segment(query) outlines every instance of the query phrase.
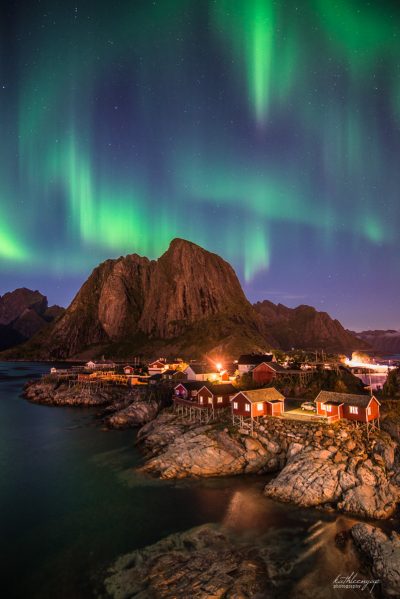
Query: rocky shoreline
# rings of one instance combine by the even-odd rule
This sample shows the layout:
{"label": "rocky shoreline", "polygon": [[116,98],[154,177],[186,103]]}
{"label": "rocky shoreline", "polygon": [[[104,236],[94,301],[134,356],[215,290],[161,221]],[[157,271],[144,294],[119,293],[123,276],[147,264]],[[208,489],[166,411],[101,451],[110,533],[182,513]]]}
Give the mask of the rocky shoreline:
{"label": "rocky shoreline", "polygon": [[73,385],[69,386],[68,382],[62,382],[43,379],[29,383],[25,386],[23,394],[25,398],[34,403],[56,406],[95,407],[103,408],[99,415],[106,427],[122,429],[142,426],[155,418],[162,408],[170,403],[170,392],[166,389],[142,387],[106,386],[99,387],[95,392],[89,388],[84,388]]}
{"label": "rocky shoreline", "polygon": [[[159,387],[151,388],[99,387],[95,392],[66,383],[44,379],[25,385],[24,396],[30,401],[47,405],[100,407],[102,423],[111,428],[140,427],[136,442],[146,457],[139,471],[164,479],[180,479],[188,477],[217,477],[248,474],[277,474],[265,485],[264,494],[271,499],[324,510],[334,510],[361,518],[386,519],[393,517],[400,499],[400,466],[398,442],[386,431],[373,430],[368,437],[364,428],[342,421],[332,426],[321,421],[298,421],[285,418],[263,418],[251,436],[248,430],[233,427],[228,414],[225,420],[208,424],[190,423],[180,420],[168,406],[171,390]],[[120,558],[111,569],[105,583],[106,595],[119,599],[135,595],[184,598],[189,592],[194,597],[229,597],[250,596],[275,597],[274,584],[271,580],[271,556],[263,547],[248,540],[234,538],[231,531],[216,525],[206,525],[162,539],[156,544]],[[359,523],[342,534],[345,544],[350,540],[370,574],[380,580],[384,597],[395,597],[400,595],[400,537],[395,531],[388,534],[371,524]]]}
{"label": "rocky shoreline", "polygon": [[216,598],[262,597],[266,599],[274,596],[268,569],[268,551],[248,541],[239,542],[230,531],[219,526],[208,524],[180,533],[171,535],[155,544],[119,558],[110,570],[109,575],[105,581],[105,588],[108,595],[114,599],[126,599],[133,596],[148,597],[186,599],[190,596],[195,599]]}
{"label": "rocky shoreline", "polygon": [[222,476],[237,474],[253,474],[278,473],[277,477],[265,486],[265,494],[269,497],[307,507],[333,508],[347,513],[369,518],[382,519],[391,517],[395,512],[397,503],[400,499],[400,466],[396,455],[397,443],[384,431],[373,431],[368,439],[365,431],[342,421],[333,427],[320,422],[301,422],[287,419],[265,418],[252,436],[225,423],[204,425],[183,423],[171,412],[165,411],[139,431],[137,441],[147,454],[147,460],[141,470],[165,479],[178,479],[187,477]]}
{"label": "rocky shoreline", "polygon": [[257,425],[252,435],[246,430],[233,427],[228,415],[225,420],[209,424],[189,423],[181,420],[169,409],[163,409],[169,402],[170,389],[165,388],[100,386],[95,392],[89,387],[85,388],[46,378],[26,384],[24,395],[28,400],[48,405],[67,406],[93,406],[103,408],[100,416],[106,427],[114,428],[141,427],[137,436],[137,442],[147,457],[140,471],[165,479],[179,479],[187,477],[213,477],[243,474],[256,474],[277,473],[276,477],[265,486],[264,494],[271,498],[305,507],[332,509],[367,518],[384,519],[393,516],[400,500],[400,462],[397,442],[385,431],[373,430],[368,437],[364,427],[357,427],[345,421],[341,421],[332,426],[321,421],[298,421],[285,418],[264,418]]}
{"label": "rocky shoreline", "polygon": [[[340,525],[322,526],[321,531],[329,548],[326,555],[321,555],[320,567],[324,565],[327,554],[338,564],[338,576],[355,585],[353,591],[337,590],[333,585],[336,575],[331,581],[324,572],[308,579],[304,572],[307,567],[300,559],[302,548],[297,531],[292,531],[291,537],[277,539],[273,530],[250,538],[237,533],[230,527],[217,524],[205,524],[183,532],[172,534],[156,543],[119,557],[108,571],[104,581],[106,596],[115,599],[127,599],[131,597],[156,597],[160,599],[186,599],[190,596],[196,599],[211,597],[218,599],[235,599],[249,597],[280,599],[286,597],[301,597],[305,599],[332,599],[339,597],[367,596],[392,598],[400,596],[400,536],[395,532],[389,536],[376,527],[361,522],[333,534]],[[339,543],[338,537],[345,540]]]}

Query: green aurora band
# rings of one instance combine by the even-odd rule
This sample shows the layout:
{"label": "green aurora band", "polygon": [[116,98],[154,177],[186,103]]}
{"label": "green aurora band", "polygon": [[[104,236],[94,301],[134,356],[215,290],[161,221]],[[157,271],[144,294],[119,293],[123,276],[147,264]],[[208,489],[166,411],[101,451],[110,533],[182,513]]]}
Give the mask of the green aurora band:
{"label": "green aurora band", "polygon": [[[82,273],[104,258],[134,251],[156,258],[175,235],[185,237],[218,251],[238,267],[247,281],[268,268],[281,252],[282,230],[313,234],[327,253],[342,239],[351,248],[390,246],[395,243],[399,211],[398,132],[400,124],[400,37],[391,6],[350,0],[310,0],[296,4],[287,0],[220,0],[205,2],[164,0],[158,3],[121,2],[112,10],[107,2],[63,3],[62,7],[45,0],[40,11],[31,8],[19,14],[18,34],[21,41],[15,63],[15,86],[8,85],[9,69],[0,63],[0,79],[6,83],[0,95],[1,125],[0,154],[0,262],[2,270],[22,268],[28,261],[34,270]],[[385,196],[385,210],[378,206],[375,198]]]}

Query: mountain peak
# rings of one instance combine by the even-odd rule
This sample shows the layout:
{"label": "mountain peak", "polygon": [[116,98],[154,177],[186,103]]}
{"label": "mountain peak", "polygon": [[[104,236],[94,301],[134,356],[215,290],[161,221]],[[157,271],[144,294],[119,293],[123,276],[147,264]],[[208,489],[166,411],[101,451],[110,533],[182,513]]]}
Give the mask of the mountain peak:
{"label": "mountain peak", "polygon": [[133,254],[114,260],[107,260],[95,268],[68,308],[40,338],[36,336],[32,345],[32,357],[56,359],[100,355],[108,352],[109,356],[166,353],[188,357],[199,357],[205,353],[216,352],[230,356],[251,351],[265,351],[272,347],[288,349],[293,347],[346,350],[362,348],[363,343],[355,338],[336,321],[308,306],[303,306],[293,309],[267,301],[252,306],[245,296],[237,276],[230,264],[217,255],[188,240],[176,238],[171,241],[168,250],[156,261]]}

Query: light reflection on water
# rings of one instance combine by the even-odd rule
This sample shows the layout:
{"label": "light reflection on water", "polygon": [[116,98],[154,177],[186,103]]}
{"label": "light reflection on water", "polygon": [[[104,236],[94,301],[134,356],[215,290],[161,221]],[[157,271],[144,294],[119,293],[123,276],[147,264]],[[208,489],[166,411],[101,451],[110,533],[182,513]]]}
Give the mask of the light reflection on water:
{"label": "light reflection on water", "polygon": [[337,532],[350,526],[350,519],[314,510],[303,510],[291,505],[277,503],[263,496],[262,490],[269,477],[233,477],[221,479],[162,481],[147,477],[134,471],[143,459],[134,444],[135,436],[132,431],[103,431],[92,421],[95,411],[32,405],[19,397],[23,382],[48,370],[48,365],[0,364],[0,452],[1,554],[6,556],[8,578],[2,579],[2,589],[9,587],[7,597],[38,599],[81,599],[94,596],[93,591],[108,565],[120,555],[156,542],[167,535],[209,522],[220,523],[240,539],[257,543],[268,556],[270,576],[276,586],[276,597],[323,598],[354,598],[352,591],[333,594],[331,581],[338,575],[358,570],[358,562],[349,545],[342,551],[336,547],[334,540]]}

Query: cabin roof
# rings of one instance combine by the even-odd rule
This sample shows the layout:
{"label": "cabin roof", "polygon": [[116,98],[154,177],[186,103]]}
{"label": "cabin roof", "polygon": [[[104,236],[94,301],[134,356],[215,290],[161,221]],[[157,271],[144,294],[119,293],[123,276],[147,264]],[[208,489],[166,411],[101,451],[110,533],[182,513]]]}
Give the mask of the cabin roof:
{"label": "cabin roof", "polygon": [[176,386],[175,388],[179,386],[183,386],[185,388],[189,391],[196,390],[198,390],[204,386],[205,386],[205,383],[201,381],[180,381]]}
{"label": "cabin roof", "polygon": [[355,394],[341,393],[326,391],[321,391],[316,398],[316,401],[323,403],[329,403],[334,405],[338,405],[343,404],[366,408],[369,404],[373,396],[380,406],[380,403],[375,396]]}
{"label": "cabin roof", "polygon": [[273,358],[273,354],[244,354],[239,357],[238,364],[251,365],[257,365],[262,363],[263,362],[271,362]]}
{"label": "cabin roof", "polygon": [[163,359],[152,360],[148,365],[148,367],[152,367],[153,365],[160,364],[163,366],[167,365],[166,364],[165,360]]}
{"label": "cabin roof", "polygon": [[213,394],[214,395],[227,395],[236,394],[237,392],[237,388],[235,387],[230,383],[203,383],[203,387],[205,387],[210,390]]}
{"label": "cabin roof", "polygon": [[274,401],[283,401],[284,397],[278,390],[273,387],[259,389],[246,391],[239,391],[236,395],[241,393],[252,403],[263,402],[265,401],[269,402]]}

